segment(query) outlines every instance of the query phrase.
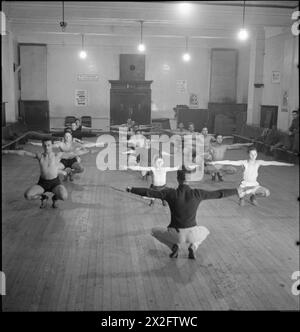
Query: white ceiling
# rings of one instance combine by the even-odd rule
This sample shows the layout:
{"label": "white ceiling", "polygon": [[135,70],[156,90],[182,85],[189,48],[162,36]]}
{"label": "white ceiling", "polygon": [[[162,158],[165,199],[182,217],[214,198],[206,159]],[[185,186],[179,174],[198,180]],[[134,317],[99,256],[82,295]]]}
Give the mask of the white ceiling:
{"label": "white ceiling", "polygon": [[[65,1],[65,20],[68,24],[65,33],[70,34],[82,33],[106,36],[128,36],[137,34],[140,26],[138,21],[144,20],[144,37],[175,37],[187,35],[193,38],[231,38],[242,25],[242,14],[244,1],[191,1],[192,10],[189,15],[184,15],[178,11],[178,1],[136,2],[71,2]],[[59,23],[62,19],[62,2],[50,1],[46,2],[20,1],[3,1],[2,6],[12,30],[17,34],[33,33],[48,34],[61,34]],[[258,27],[281,28],[286,28],[292,25],[291,15],[299,1],[246,1],[245,25],[251,29]]]}
{"label": "white ceiling", "polygon": [[[246,1],[245,4],[246,6],[257,7],[272,7],[277,8],[275,7],[288,8],[296,8],[300,5],[298,1]],[[203,4],[216,5],[237,6],[242,6],[244,5],[244,1],[201,1],[202,5]],[[191,1],[195,3],[199,2],[197,3],[201,2],[199,1]]]}

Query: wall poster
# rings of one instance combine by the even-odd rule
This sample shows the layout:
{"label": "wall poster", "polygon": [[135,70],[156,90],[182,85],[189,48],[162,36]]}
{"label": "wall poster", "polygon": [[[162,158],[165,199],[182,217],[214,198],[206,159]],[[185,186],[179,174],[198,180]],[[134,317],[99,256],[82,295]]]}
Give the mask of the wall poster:
{"label": "wall poster", "polygon": [[88,106],[88,91],[86,90],[75,90],[75,106]]}

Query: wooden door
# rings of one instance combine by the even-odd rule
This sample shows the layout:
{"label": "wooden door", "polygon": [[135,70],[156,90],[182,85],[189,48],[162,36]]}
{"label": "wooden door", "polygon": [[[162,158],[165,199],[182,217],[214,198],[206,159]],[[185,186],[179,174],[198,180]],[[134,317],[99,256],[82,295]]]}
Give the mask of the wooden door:
{"label": "wooden door", "polygon": [[131,94],[129,98],[129,102],[131,106],[131,112],[132,110],[131,116],[132,120],[133,120],[138,124],[150,124],[151,120],[151,101],[149,95],[146,93],[133,93],[135,94]]}
{"label": "wooden door", "polygon": [[47,101],[25,101],[21,100],[20,103],[20,112],[29,130],[38,131],[49,132],[50,128],[49,117],[49,102]]}
{"label": "wooden door", "polygon": [[210,102],[227,103],[236,103],[237,71],[238,51],[235,49],[212,49],[211,54],[211,70],[210,93]]}
{"label": "wooden door", "polygon": [[278,106],[274,105],[261,105],[261,112],[260,127],[266,128],[270,128],[270,130],[273,126],[277,127],[278,110]]}
{"label": "wooden door", "polygon": [[19,44],[21,71],[20,69],[21,81],[21,100],[26,100],[30,101],[35,100],[40,100],[42,101],[47,99],[47,45],[43,44]]}

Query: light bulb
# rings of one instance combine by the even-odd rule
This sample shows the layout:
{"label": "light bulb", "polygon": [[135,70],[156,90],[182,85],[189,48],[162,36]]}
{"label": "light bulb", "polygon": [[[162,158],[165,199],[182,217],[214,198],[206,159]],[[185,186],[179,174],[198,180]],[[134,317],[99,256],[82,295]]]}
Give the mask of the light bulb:
{"label": "light bulb", "polygon": [[182,57],[184,61],[188,62],[188,60],[189,62],[191,58],[189,53],[187,53],[183,54],[183,57]]}
{"label": "light bulb", "polygon": [[145,49],[145,45],[141,43],[141,44],[138,45],[138,49],[140,52],[144,52],[146,48]]}
{"label": "light bulb", "polygon": [[243,29],[240,30],[238,34],[238,38],[243,41],[247,40],[249,35],[247,30],[243,28]]}
{"label": "light bulb", "polygon": [[81,50],[79,54],[79,56],[81,59],[85,59],[87,56],[87,55],[86,51],[82,50]]}

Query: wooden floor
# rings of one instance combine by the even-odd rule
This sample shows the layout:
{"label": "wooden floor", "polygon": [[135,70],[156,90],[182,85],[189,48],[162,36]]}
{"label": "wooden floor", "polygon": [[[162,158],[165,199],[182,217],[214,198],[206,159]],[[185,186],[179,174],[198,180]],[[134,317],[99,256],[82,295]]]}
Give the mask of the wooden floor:
{"label": "wooden floor", "polygon": [[[198,259],[194,261],[187,259],[187,250],[181,250],[178,260],[169,258],[169,249],[150,236],[152,226],[167,226],[169,221],[169,209],[157,202],[153,208],[142,198],[115,190],[114,188],[125,189],[128,185],[145,186],[138,173],[117,171],[100,172],[95,166],[95,155],[83,157],[85,172],[72,183],[65,184],[70,194],[67,202],[61,202],[57,210],[50,208],[40,210],[38,201],[25,201],[23,193],[28,186],[37,182],[39,169],[37,162],[31,159],[8,155],[2,157],[2,264],[6,277],[6,296],[2,297],[3,311],[157,310],[299,310],[299,296],[292,295],[291,289],[294,282],[291,278],[293,272],[299,270],[299,248],[294,244],[299,238],[299,206],[297,201],[299,184],[299,167],[261,167],[259,182],[271,190],[271,197],[259,201],[260,207],[254,207],[247,203],[242,209],[237,203],[237,197],[202,202],[198,211],[199,224],[206,226],[211,234],[198,250]],[[236,176],[227,176],[224,183],[213,184],[207,176],[195,186],[209,189],[238,186],[241,176],[241,168]],[[246,159],[246,151],[230,151],[226,157],[236,159]],[[169,185],[176,186],[175,173],[168,177]],[[35,147],[24,146],[28,150],[36,150]]]}

